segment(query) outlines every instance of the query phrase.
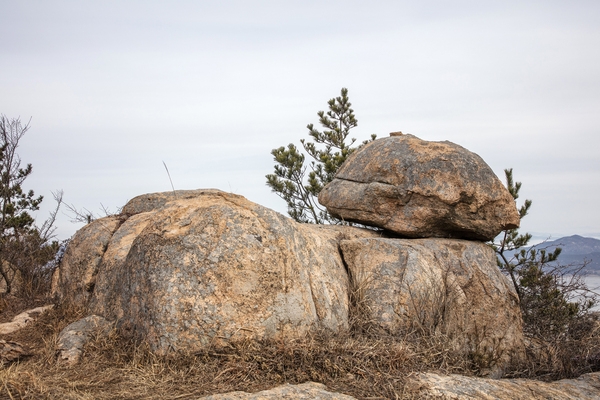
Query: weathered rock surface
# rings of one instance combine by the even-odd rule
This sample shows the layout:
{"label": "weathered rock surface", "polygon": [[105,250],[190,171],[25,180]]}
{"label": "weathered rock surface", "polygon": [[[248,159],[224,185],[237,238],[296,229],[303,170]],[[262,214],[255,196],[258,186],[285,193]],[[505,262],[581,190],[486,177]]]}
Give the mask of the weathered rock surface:
{"label": "weathered rock surface", "polygon": [[418,394],[416,394],[417,398],[422,399],[451,400],[503,400],[507,399],[516,400],[540,400],[544,399],[579,400],[596,400],[600,398],[600,373],[597,372],[583,375],[576,379],[567,379],[549,383],[540,381],[521,379],[502,379],[498,380],[481,378],[475,378],[456,375],[443,376],[430,373],[420,373],[411,384]]}
{"label": "weathered rock surface", "polygon": [[94,289],[98,269],[109,242],[113,234],[122,222],[121,218],[113,216],[96,220],[78,230],[71,240],[66,250],[60,265],[52,279],[52,294],[64,301],[69,301],[75,304],[82,304],[88,301]]}
{"label": "weathered rock surface", "polygon": [[286,384],[272,389],[255,393],[237,392],[232,392],[224,394],[213,395],[201,398],[200,400],[255,400],[298,399],[315,400],[313,399],[330,400],[351,400],[355,399],[354,397],[338,393],[328,392],[325,385],[312,382],[308,382],[303,384],[295,385]]}
{"label": "weathered rock surface", "polygon": [[277,338],[302,336],[312,329],[322,329],[337,332],[348,328],[348,277],[338,249],[340,239],[374,236],[373,232],[359,229],[298,224],[290,219],[238,196],[215,190],[199,190],[144,195],[130,201],[119,217],[108,217],[96,221],[79,232],[70,244],[59,270],[61,286],[56,288],[56,293],[68,301],[85,300],[89,293],[88,306],[90,313],[102,316],[134,331],[149,342],[157,350],[184,349],[192,351],[213,343],[246,338]]}
{"label": "weathered rock surface", "polygon": [[0,323],[0,334],[9,334],[14,332],[23,328],[35,320],[38,316],[54,307],[54,305],[48,305],[46,306],[38,307],[23,312],[14,317],[11,322],[4,323]]}
{"label": "weathered rock surface", "polygon": [[402,239],[362,238],[351,240],[343,240],[340,245],[344,259],[353,278],[354,284],[366,318],[392,334],[416,330],[427,334],[440,333],[447,335],[456,349],[475,355],[487,363],[491,374],[501,375],[503,365],[512,359],[523,357],[524,351],[521,314],[515,289],[498,269],[494,251],[484,243],[452,239]]}
{"label": "weathered rock surface", "polygon": [[61,331],[58,337],[57,349],[59,361],[68,364],[75,364],[79,362],[83,352],[83,348],[90,338],[91,334],[99,334],[108,335],[114,324],[99,316],[91,315],[70,324]]}
{"label": "weathered rock surface", "polygon": [[411,135],[401,135],[375,140],[353,153],[337,173],[335,179],[319,193],[319,201],[332,214],[346,220],[383,228],[410,238],[428,238],[432,237],[472,239],[485,241],[491,240],[503,230],[519,227],[519,218],[513,198],[487,164],[477,155],[451,142],[428,142]]}

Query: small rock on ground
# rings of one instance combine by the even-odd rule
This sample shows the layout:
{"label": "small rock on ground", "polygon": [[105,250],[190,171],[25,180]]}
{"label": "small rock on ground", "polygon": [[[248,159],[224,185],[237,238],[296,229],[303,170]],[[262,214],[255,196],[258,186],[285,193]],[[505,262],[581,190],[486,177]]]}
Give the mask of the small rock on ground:
{"label": "small rock on ground", "polygon": [[5,323],[0,323],[0,334],[9,334],[21,329],[31,322],[35,320],[38,316],[54,307],[54,305],[49,305],[40,307],[25,311],[15,316],[11,322]]}
{"label": "small rock on ground", "polygon": [[202,397],[200,400],[260,400],[293,399],[300,399],[341,400],[355,400],[354,397],[338,393],[328,392],[325,385],[313,382],[308,382],[300,385],[293,385],[287,384],[263,391],[255,393],[248,393],[239,391]]}
{"label": "small rock on ground", "polygon": [[92,333],[99,333],[108,334],[113,324],[102,317],[96,315],[92,315],[72,323],[63,329],[59,335],[57,349],[59,353],[58,360],[67,364],[75,364],[79,362],[85,345],[89,339]]}
{"label": "small rock on ground", "polygon": [[595,400],[600,399],[600,372],[583,375],[575,379],[565,379],[553,382],[544,382],[527,379],[492,379],[469,377],[457,375],[444,376],[431,373],[418,374],[411,384],[417,393],[419,399],[454,400],[502,400],[506,399],[519,400],[558,399],[565,400]]}

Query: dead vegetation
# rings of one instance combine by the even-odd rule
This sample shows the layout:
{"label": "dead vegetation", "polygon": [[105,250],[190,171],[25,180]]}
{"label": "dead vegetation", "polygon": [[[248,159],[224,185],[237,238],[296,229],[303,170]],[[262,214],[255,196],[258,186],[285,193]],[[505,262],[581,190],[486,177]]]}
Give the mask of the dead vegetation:
{"label": "dead vegetation", "polygon": [[211,394],[239,390],[253,392],[270,388],[285,383],[321,382],[331,390],[353,395],[358,398],[410,398],[411,394],[405,386],[406,379],[410,374],[421,371],[472,374],[469,362],[445,346],[444,338],[407,337],[401,340],[366,330],[361,333],[335,337],[322,333],[316,333],[301,340],[260,342],[256,341],[240,342],[191,354],[175,353],[165,356],[157,356],[144,343],[135,343],[115,330],[108,336],[96,336],[86,346],[82,362],[72,367],[57,362],[55,350],[58,333],[69,323],[83,317],[82,311],[58,307],[9,338],[26,346],[31,356],[0,369],[0,398],[29,399],[190,399]]}
{"label": "dead vegetation", "polygon": [[[334,336],[323,333],[314,333],[301,340],[285,341],[244,341],[191,353],[175,353],[159,357],[144,343],[136,342],[115,328],[108,336],[96,336],[86,345],[81,363],[71,367],[56,360],[56,343],[59,332],[67,325],[85,316],[84,311],[59,305],[22,330],[0,338],[17,342],[25,347],[27,356],[16,362],[0,368],[0,399],[194,399],[211,394],[239,391],[256,392],[286,383],[295,384],[311,381],[325,384],[330,390],[351,395],[359,399],[402,399],[419,398],[415,388],[408,384],[410,376],[419,372],[453,373],[478,376],[494,360],[481,360],[477,355],[458,352],[451,346],[452,338],[439,329],[424,329],[424,324],[416,320],[413,329],[401,335],[390,336],[366,318],[365,305],[360,287],[355,287],[351,297],[351,329],[347,334]],[[591,313],[579,326],[572,325],[572,334],[564,341],[546,341],[532,337],[528,342],[528,359],[505,371],[509,376],[537,378],[548,380],[576,376],[582,373],[600,370],[600,326]],[[34,302],[13,297],[4,299],[0,317],[3,321],[26,305],[39,305],[48,299],[38,298]]]}

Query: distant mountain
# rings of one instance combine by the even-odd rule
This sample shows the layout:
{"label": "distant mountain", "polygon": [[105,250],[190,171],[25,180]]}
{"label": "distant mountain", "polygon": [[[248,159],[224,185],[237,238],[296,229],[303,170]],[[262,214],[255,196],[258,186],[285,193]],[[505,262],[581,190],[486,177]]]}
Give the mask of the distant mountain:
{"label": "distant mountain", "polygon": [[562,255],[578,255],[594,253],[600,253],[600,240],[594,238],[584,237],[577,235],[573,235],[571,236],[565,237],[552,241],[548,241],[536,245],[536,247],[541,246],[550,248],[554,248],[558,247],[562,248]]}
{"label": "distant mountain", "polygon": [[596,274],[600,274],[600,240],[594,238],[584,237],[577,235],[565,237],[550,241],[543,242],[531,247],[538,249],[545,249],[549,252],[560,246],[562,251],[557,261],[562,265],[572,264],[575,265],[581,265],[587,260],[586,272]]}

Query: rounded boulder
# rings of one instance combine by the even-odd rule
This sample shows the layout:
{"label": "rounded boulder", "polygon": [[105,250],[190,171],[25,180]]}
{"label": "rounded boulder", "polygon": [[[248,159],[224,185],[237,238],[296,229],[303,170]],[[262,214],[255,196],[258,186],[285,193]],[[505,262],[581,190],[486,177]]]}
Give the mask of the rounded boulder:
{"label": "rounded boulder", "polygon": [[487,241],[491,240],[503,230],[517,228],[520,222],[514,199],[483,159],[476,154],[451,142],[433,142],[422,140],[412,135],[400,135],[376,140],[355,151],[337,173],[335,179],[324,188],[319,195],[319,202],[326,207],[329,213],[344,220],[382,228],[408,238],[454,238]]}

